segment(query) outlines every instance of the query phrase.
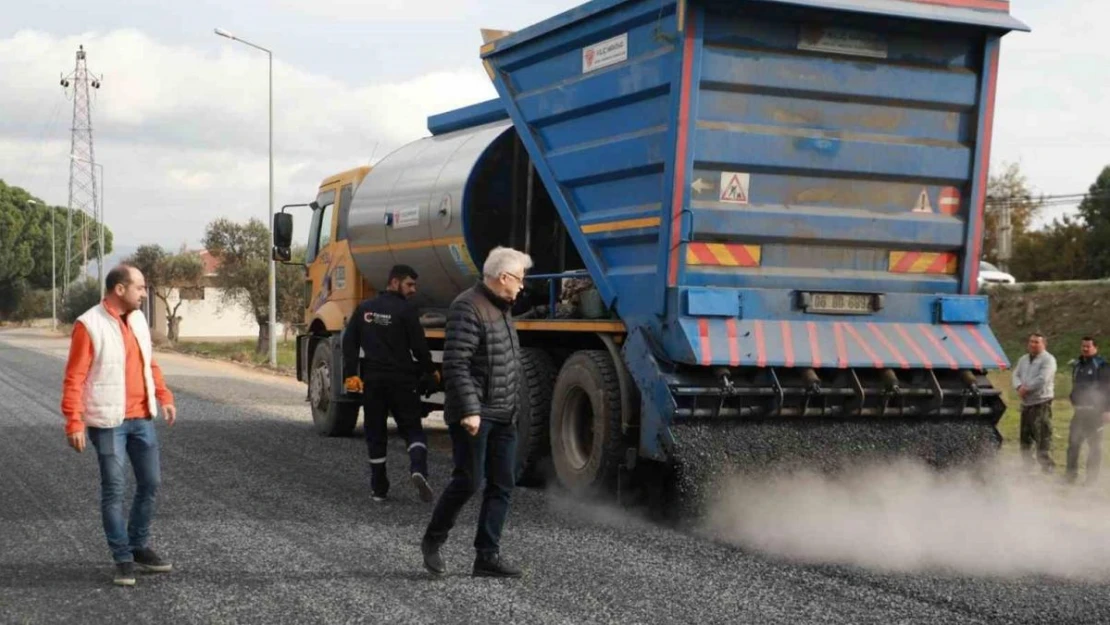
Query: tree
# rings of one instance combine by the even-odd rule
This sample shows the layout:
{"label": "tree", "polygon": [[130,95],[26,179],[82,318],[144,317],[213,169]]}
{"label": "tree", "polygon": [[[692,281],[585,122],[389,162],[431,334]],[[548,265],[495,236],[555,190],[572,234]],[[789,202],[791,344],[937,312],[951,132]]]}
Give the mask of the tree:
{"label": "tree", "polygon": [[[54,220],[55,262],[59,285],[64,287],[65,263],[65,238],[68,209],[48,206],[20,187],[10,186],[0,179],[0,314],[10,314],[21,307],[20,298],[36,290],[50,289],[52,284],[51,245],[51,220]],[[96,232],[96,223],[83,211],[73,211],[73,244],[70,249],[77,251],[71,260],[69,275],[78,279],[83,274],[80,227],[87,224],[90,232]],[[105,227],[105,253],[111,253],[113,234]],[[92,237],[90,255],[95,257],[97,246],[96,237]]]}
{"label": "tree", "polygon": [[1078,211],[1088,228],[1087,241],[1088,259],[1086,277],[1093,279],[1100,279],[1110,276],[1110,166],[1106,166],[1100,174],[1079,206]]}
{"label": "tree", "polygon": [[[279,264],[277,268],[277,282],[278,320],[283,326],[284,340],[288,341],[291,331],[304,323],[304,314],[307,303],[304,298],[305,268],[299,264]],[[292,263],[303,263],[307,250],[302,246],[296,246],[292,251]]]}
{"label": "tree", "polygon": [[263,222],[254,218],[245,224],[236,223],[226,218],[220,218],[207,225],[203,246],[221,262],[216,277],[216,284],[222,289],[225,303],[243,305],[249,310],[259,327],[257,353],[262,354],[268,349],[269,277],[269,262],[272,245],[269,230]]}
{"label": "tree", "polygon": [[91,308],[100,302],[100,284],[90,276],[72,284],[59,313],[59,317],[63,322],[72,324],[83,314]]}
{"label": "tree", "polygon": [[[162,302],[166,312],[167,330],[167,339],[172,343],[177,342],[180,317],[176,314],[185,300],[180,295],[180,288],[201,286],[203,275],[203,263],[198,255],[187,251],[184,247],[177,254],[170,254],[159,245],[143,245],[127,260],[144,274],[148,288]],[[170,300],[176,288],[179,296],[172,305]]]}
{"label": "tree", "polygon": [[1020,282],[1073,280],[1085,277],[1088,266],[1088,239],[1086,225],[1079,219],[1064,216],[1042,230],[1030,232],[1017,241],[1011,266],[1012,273]]}
{"label": "tree", "polygon": [[1008,208],[1010,215],[1012,253],[1015,251],[1019,242],[1029,231],[1043,204],[1039,197],[1035,199],[1026,179],[1017,163],[1010,163],[1005,165],[1000,174],[990,176],[988,183],[987,198],[984,214],[984,230],[983,255],[985,260],[995,263],[999,263],[999,224],[1001,215]]}

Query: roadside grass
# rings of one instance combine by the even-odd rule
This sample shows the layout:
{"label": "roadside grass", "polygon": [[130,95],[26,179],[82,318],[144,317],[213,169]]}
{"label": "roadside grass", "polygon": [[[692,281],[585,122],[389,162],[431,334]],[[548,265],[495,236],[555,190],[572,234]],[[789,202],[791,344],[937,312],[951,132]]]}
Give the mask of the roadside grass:
{"label": "roadside grass", "polygon": [[[265,352],[260,354],[255,351],[256,341],[252,340],[221,342],[180,341],[176,344],[164,348],[181,353],[209,358],[226,360],[242,364],[269,367],[269,353]],[[277,347],[277,370],[287,373],[295,371],[295,341],[279,341]]]}

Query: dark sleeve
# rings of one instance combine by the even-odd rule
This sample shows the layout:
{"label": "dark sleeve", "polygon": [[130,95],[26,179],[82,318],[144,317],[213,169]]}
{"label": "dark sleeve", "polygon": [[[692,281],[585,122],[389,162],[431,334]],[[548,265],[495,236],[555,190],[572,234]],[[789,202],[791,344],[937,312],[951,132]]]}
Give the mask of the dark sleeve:
{"label": "dark sleeve", "polygon": [[480,344],[481,321],[477,312],[472,305],[464,301],[455,301],[448,312],[445,334],[445,343],[442,369],[445,389],[448,395],[459,400],[459,412],[464,417],[480,414],[480,403],[477,388],[470,372],[470,363]]}
{"label": "dark sleeve", "polygon": [[417,360],[423,373],[430,374],[435,370],[430,350],[428,346],[423,327],[420,322],[419,311],[415,306],[411,306],[406,313],[405,323],[407,330],[410,349]]}
{"label": "dark sleeve", "polygon": [[347,323],[342,340],[342,348],[344,368],[343,379],[357,374],[359,351],[361,344],[361,319],[363,315],[363,307],[360,303],[352,314]]}

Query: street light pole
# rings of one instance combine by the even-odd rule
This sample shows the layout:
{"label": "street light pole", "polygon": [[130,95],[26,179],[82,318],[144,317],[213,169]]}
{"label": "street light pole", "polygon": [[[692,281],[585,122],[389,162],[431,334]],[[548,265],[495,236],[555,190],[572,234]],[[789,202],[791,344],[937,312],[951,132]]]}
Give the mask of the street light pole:
{"label": "street light pole", "polygon": [[[268,133],[269,147],[269,216],[268,227],[272,240],[273,234],[274,200],[273,149],[273,70],[272,51],[263,47],[237,37],[221,28],[214,28],[215,34],[244,44],[264,52],[268,55],[268,75],[269,125]],[[268,327],[270,366],[276,368],[277,364],[276,313],[276,264],[271,255],[269,262],[269,302]]]}
{"label": "street light pole", "polygon": [[99,168],[100,172],[99,203],[97,219],[98,235],[97,270],[98,281],[100,285],[100,298],[103,299],[105,295],[105,282],[103,270],[104,242],[104,170],[103,165],[87,160],[72,153],[69,157],[73,160],[86,163],[94,167]]}

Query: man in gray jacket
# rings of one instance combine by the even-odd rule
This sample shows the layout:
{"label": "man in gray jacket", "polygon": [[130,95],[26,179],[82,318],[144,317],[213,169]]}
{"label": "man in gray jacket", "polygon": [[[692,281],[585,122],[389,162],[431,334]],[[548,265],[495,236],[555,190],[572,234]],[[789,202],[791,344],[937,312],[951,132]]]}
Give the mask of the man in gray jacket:
{"label": "man in gray jacket", "polygon": [[1022,401],[1020,432],[1020,446],[1028,467],[1034,463],[1033,446],[1036,441],[1036,458],[1045,473],[1051,473],[1056,466],[1050,455],[1052,436],[1052,403],[1054,399],[1054,381],[1057,369],[1056,358],[1047,351],[1045,337],[1038,333],[1030,334],[1028,342],[1028,353],[1021,357],[1013,374],[1013,385]]}

